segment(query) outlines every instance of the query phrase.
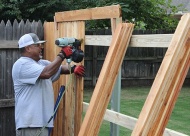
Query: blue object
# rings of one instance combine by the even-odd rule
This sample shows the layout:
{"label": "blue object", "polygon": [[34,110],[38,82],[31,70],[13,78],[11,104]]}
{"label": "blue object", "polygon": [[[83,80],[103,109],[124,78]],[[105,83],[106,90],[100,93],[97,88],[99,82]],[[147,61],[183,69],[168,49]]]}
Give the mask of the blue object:
{"label": "blue object", "polygon": [[[54,108],[54,114],[53,115],[48,122],[49,122],[53,119],[51,118],[55,119],[58,107],[60,103],[62,97],[65,91],[65,86],[61,86],[59,92],[56,102]],[[49,127],[49,134],[48,135],[50,136],[51,132],[53,128],[51,127]]]}

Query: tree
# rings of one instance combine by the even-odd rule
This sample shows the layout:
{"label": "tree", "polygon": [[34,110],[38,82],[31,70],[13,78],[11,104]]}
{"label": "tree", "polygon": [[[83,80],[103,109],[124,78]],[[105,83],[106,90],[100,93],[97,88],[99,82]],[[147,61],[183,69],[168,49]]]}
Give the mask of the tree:
{"label": "tree", "polygon": [[[52,21],[55,14],[55,12],[74,10],[89,8],[106,6],[116,4],[120,4],[122,8],[122,16],[123,20],[131,22],[135,24],[135,28],[148,29],[173,29],[177,26],[178,20],[172,17],[172,14],[167,14],[167,10],[170,9],[174,14],[177,10],[179,8],[171,5],[172,0],[31,0],[33,1],[25,0],[0,0],[0,16],[4,21],[9,20],[13,21],[15,19],[21,20],[21,19],[25,20],[27,19],[31,20]],[[87,26],[91,28],[99,28],[110,27],[110,21],[106,20],[100,20],[96,21],[87,21]]]}
{"label": "tree", "polygon": [[1,0],[0,3],[0,15],[1,19],[6,20],[4,21],[11,20],[11,23],[14,19],[21,20],[21,19],[25,20],[29,19],[30,20],[52,21],[54,16],[55,12],[69,10],[69,9],[66,2],[65,1],[53,0],[14,0]]}
{"label": "tree", "polygon": [[[69,5],[72,5],[70,9],[71,10],[89,8],[106,6],[116,4],[120,4],[122,8],[122,17],[124,21],[126,21],[131,22],[135,24],[135,28],[146,29],[175,29],[179,21],[175,18],[173,16],[181,5],[177,6],[172,6],[172,0],[76,0],[74,1],[70,1]],[[104,27],[110,27],[110,21],[99,20],[97,21],[88,21],[89,28],[90,27],[95,27],[93,28]],[[169,10],[170,10],[172,14],[167,14],[168,9]]]}

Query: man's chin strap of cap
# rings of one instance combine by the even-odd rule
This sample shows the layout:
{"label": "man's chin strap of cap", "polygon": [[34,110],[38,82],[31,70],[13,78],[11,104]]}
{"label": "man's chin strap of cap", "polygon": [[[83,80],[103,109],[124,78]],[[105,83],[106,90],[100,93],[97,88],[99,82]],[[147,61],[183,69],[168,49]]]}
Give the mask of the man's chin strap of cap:
{"label": "man's chin strap of cap", "polygon": [[[48,121],[46,125],[43,126],[39,132],[37,132],[35,136],[40,136],[40,135],[43,131],[48,125],[53,118],[55,119],[58,108],[60,104],[61,100],[63,97],[65,93],[65,89],[66,91],[67,89],[70,84],[72,80],[71,68],[69,64],[70,77],[69,75],[69,81],[66,87],[65,86],[61,86],[59,92],[55,105],[53,114],[52,115]],[[49,136],[50,136],[50,134],[52,130],[52,128],[49,128]]]}

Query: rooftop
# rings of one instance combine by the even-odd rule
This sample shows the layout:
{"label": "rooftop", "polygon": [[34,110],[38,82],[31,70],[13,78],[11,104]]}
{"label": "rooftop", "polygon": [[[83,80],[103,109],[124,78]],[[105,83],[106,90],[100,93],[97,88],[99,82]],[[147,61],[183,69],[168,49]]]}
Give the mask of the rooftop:
{"label": "rooftop", "polygon": [[190,12],[190,1],[188,0],[173,0],[172,3],[172,5],[178,6],[178,5],[182,4],[182,8],[181,6],[179,12],[178,10],[179,15],[181,12],[181,14],[185,13]]}

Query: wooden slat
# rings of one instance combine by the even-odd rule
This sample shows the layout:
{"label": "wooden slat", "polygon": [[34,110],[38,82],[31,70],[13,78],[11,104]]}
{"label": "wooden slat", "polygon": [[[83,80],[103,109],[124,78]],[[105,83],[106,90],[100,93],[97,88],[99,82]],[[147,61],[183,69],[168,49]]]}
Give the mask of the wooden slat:
{"label": "wooden slat", "polygon": [[[55,29],[55,24],[52,22],[45,22],[44,25],[44,39],[48,41],[45,43],[44,50],[44,55],[45,59],[50,60],[48,61],[53,61],[55,58],[57,54],[56,49],[59,48],[55,46],[55,35],[54,37]],[[61,119],[63,118],[63,115],[60,115],[60,111],[58,109],[57,114],[57,116],[54,121],[54,127],[52,132],[52,136],[54,135],[59,136],[58,134],[63,134],[60,130],[60,126],[62,131],[62,126],[60,124],[62,123]],[[59,91],[60,87],[58,83],[58,81],[57,81],[53,83],[54,95],[54,100],[56,101]],[[63,102],[61,101],[59,108],[60,109],[64,108],[63,107]],[[60,118],[57,118],[58,117]]]}
{"label": "wooden slat", "polygon": [[1,48],[5,49],[14,48],[18,48],[18,39],[17,41],[15,40],[10,41],[12,40],[0,40],[0,50]]}
{"label": "wooden slat", "polygon": [[[74,136],[78,136],[78,132],[79,133],[82,122],[82,116],[83,106],[82,108],[83,104],[83,99],[84,83],[84,78],[77,78],[75,77],[77,76],[73,76],[77,79],[73,80],[77,83],[74,84],[76,85],[75,92],[75,114],[74,118],[75,122],[74,126],[75,130],[74,132]],[[81,51],[82,50],[85,52],[85,23],[84,21],[77,21],[79,22],[75,22],[75,27],[74,27],[77,31],[76,30],[74,36],[75,36],[80,39],[82,39],[81,47]],[[81,65],[81,63],[84,67],[84,59],[83,61],[75,65]]]}
{"label": "wooden slat", "polygon": [[4,108],[7,107],[5,108],[10,107],[14,107],[15,106],[15,102],[14,98],[12,99],[0,99],[0,108]]}
{"label": "wooden slat", "polygon": [[57,22],[69,21],[86,20],[101,19],[105,19],[116,18],[121,17],[121,9],[120,5],[114,5],[112,6],[99,7],[95,8],[85,9],[71,11],[57,12],[55,14],[55,22],[59,23]]}
{"label": "wooden slat", "polygon": [[[153,34],[151,35],[132,35],[129,45],[129,47],[158,47],[167,48],[169,45],[172,38],[173,34]],[[86,35],[85,38],[85,45],[102,46],[109,46],[111,42],[112,38],[112,36],[110,35]],[[4,40],[0,41],[0,48],[18,48],[18,41],[7,41]]]}
{"label": "wooden slat", "polygon": [[13,35],[12,34],[13,28],[9,19],[6,24],[5,32],[5,36],[6,40],[12,40],[13,38],[12,37]]}
{"label": "wooden slat", "polygon": [[[13,40],[16,40],[20,38],[18,34],[17,34],[19,29],[18,28],[19,25],[17,20],[15,19],[13,23],[13,35],[12,33],[13,37]],[[17,42],[17,44],[18,44],[18,43]]]}
{"label": "wooden slat", "polygon": [[[108,121],[121,126],[128,129],[133,130],[137,121],[137,119],[133,117],[129,116],[128,116],[124,114],[119,113],[112,110],[106,109],[105,115],[104,116],[104,120]],[[164,132],[164,136],[189,136],[187,135],[182,133],[166,128]],[[86,112],[88,108],[89,104],[85,102],[83,102],[83,112]]]}
{"label": "wooden slat", "polygon": [[[132,35],[129,45],[129,47],[161,47],[165,48],[168,47],[172,38],[173,34],[152,34],[150,35]],[[85,38],[85,45],[104,46],[109,46],[111,42],[112,36],[110,35],[86,35]]]}
{"label": "wooden slat", "polygon": [[168,47],[173,35],[174,34],[153,34],[149,35],[133,35],[130,42],[129,46],[132,47]]}
{"label": "wooden slat", "polygon": [[162,135],[167,124],[178,96],[180,90],[183,84],[186,75],[189,69],[190,63],[190,13],[183,15],[174,34],[168,49],[159,70],[157,74],[154,82],[152,86],[149,94],[146,100],[142,110],[139,116],[138,122],[137,123],[133,131],[132,136],[143,135]]}
{"label": "wooden slat", "polygon": [[90,103],[89,107],[82,124],[79,134],[79,136],[93,136],[98,134],[103,118],[105,112],[111,96],[111,93],[113,89],[115,80],[125,54],[127,47],[126,45],[128,45],[132,32],[134,25],[129,23],[120,23],[117,27],[114,34],[113,38],[106,57],[98,80],[93,94]]}
{"label": "wooden slat", "polygon": [[[79,130],[81,125],[82,119],[82,112],[83,92],[83,78],[76,78],[74,74],[70,75],[64,76],[63,75],[59,81],[59,85],[65,85],[67,89],[65,94],[65,98],[64,103],[65,101],[64,108],[63,110],[62,108],[62,114],[64,115],[63,124],[62,123],[63,128],[62,128],[64,132],[62,133],[65,135],[78,135]],[[70,22],[66,22],[60,23],[58,25],[59,30],[58,28],[56,35],[57,38],[64,37],[73,37],[79,39],[83,39],[83,41],[81,45],[81,49],[84,50],[84,46],[85,26],[85,22],[83,21],[74,21]],[[63,64],[67,64],[65,60],[63,63]],[[79,63],[84,65],[84,62]],[[56,51],[59,53],[60,49]],[[71,83],[70,81],[71,79]]]}

